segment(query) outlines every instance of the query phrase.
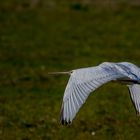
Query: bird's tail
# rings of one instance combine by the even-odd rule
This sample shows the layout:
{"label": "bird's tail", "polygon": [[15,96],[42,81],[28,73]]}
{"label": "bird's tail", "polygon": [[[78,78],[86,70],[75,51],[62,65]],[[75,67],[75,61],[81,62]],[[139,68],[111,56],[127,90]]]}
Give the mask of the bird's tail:
{"label": "bird's tail", "polygon": [[57,75],[64,74],[62,75],[66,74],[70,75],[72,72],[73,71],[69,71],[65,72],[48,72],[49,75]]}

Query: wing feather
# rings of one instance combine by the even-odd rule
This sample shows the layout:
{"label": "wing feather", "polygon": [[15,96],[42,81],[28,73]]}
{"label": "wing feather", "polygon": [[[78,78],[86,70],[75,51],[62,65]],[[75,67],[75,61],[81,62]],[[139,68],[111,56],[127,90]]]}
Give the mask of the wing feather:
{"label": "wing feather", "polygon": [[[68,104],[64,107],[65,111],[65,118],[67,121],[68,123],[69,117],[68,118],[69,113]],[[66,116],[67,116],[67,117],[66,118]]]}
{"label": "wing feather", "polygon": [[73,99],[76,107],[76,111],[78,109],[78,105],[79,107],[80,105],[74,92],[72,92]]}
{"label": "wing feather", "polygon": [[[68,101],[68,110],[67,111],[68,111],[68,113],[70,113],[68,114],[69,116],[67,122],[71,121],[71,118],[72,118],[72,114],[74,114],[72,113],[71,101],[70,101],[70,97]],[[70,115],[69,114],[70,114]]]}
{"label": "wing feather", "polygon": [[80,105],[82,105],[84,99],[82,99],[81,94],[82,93],[78,93],[77,89],[76,91],[76,86],[74,84],[74,92],[78,94],[76,94],[77,96],[78,101],[79,100]]}
{"label": "wing feather", "polygon": [[77,86],[75,86],[75,90],[77,94],[77,96],[78,94],[80,99],[81,97],[82,103],[85,99],[85,98],[82,93],[81,91],[80,93]]}
{"label": "wing feather", "polygon": [[140,85],[136,84],[132,84],[134,85],[128,85],[131,97],[133,103],[136,110],[136,112],[139,116],[140,114]]}

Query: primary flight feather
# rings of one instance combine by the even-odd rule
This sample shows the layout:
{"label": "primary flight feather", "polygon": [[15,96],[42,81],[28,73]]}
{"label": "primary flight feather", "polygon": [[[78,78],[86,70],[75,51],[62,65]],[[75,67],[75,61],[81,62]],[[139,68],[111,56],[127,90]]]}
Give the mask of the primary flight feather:
{"label": "primary flight feather", "polygon": [[[91,92],[92,92],[104,84],[111,81],[115,81],[123,83],[127,85],[129,89],[132,100],[133,103],[136,110],[137,114],[140,114],[140,68],[135,65],[131,63],[126,62],[116,63],[105,62],[95,67],[91,67],[78,69],[67,72],[61,72],[61,74],[70,74],[70,77],[64,93],[63,101],[61,109],[60,120],[60,122],[64,125],[70,124],[83,104],[86,100]],[[59,72],[56,73],[57,74],[59,74]],[[51,73],[54,74],[55,74],[55,73]]]}

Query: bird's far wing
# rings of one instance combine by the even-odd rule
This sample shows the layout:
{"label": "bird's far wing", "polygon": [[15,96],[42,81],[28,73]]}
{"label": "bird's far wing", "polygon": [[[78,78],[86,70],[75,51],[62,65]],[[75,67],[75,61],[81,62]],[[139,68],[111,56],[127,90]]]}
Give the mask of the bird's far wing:
{"label": "bird's far wing", "polygon": [[111,67],[108,65],[100,65],[96,67],[94,67],[86,68],[74,70],[70,78],[66,87],[63,99],[62,108],[61,106],[60,122],[65,125],[68,124],[70,124],[78,111],[82,105],[86,100],[90,93],[95,90],[102,85],[112,80],[114,80],[118,78],[122,78],[125,76],[119,72],[115,67]]}
{"label": "bird's far wing", "polygon": [[140,85],[136,84],[132,84],[134,85],[128,85],[128,86],[130,93],[132,101],[136,110],[136,112],[139,116],[140,114]]}

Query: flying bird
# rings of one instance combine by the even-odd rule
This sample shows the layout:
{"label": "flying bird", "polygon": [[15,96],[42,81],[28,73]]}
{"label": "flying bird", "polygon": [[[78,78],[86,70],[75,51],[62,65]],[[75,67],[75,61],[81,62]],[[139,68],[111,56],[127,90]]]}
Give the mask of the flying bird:
{"label": "flying bird", "polygon": [[140,115],[140,68],[133,64],[128,62],[113,63],[111,62],[104,62],[99,65],[94,67],[82,68],[65,72],[59,72],[49,73],[52,74],[69,74],[70,76],[68,83],[65,90],[61,109],[60,118],[60,123],[63,125],[67,125],[72,123],[72,121],[81,107],[84,103],[88,97],[90,93],[94,91],[101,86],[108,82],[114,81],[119,82],[124,84],[128,87],[130,95],[131,98],[137,114]]}

